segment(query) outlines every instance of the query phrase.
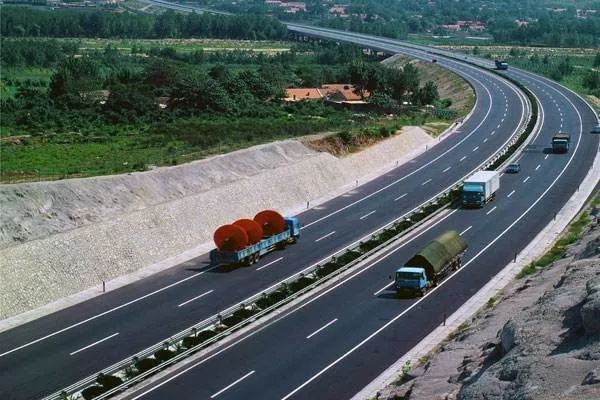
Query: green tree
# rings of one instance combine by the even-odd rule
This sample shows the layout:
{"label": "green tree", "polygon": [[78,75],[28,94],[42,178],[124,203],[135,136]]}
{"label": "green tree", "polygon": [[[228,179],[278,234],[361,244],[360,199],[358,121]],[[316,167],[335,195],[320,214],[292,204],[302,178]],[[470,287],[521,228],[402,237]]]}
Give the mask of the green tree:
{"label": "green tree", "polygon": [[49,88],[49,93],[51,97],[56,98],[67,95],[73,98],[79,97],[80,101],[84,102],[91,97],[87,95],[92,91],[97,90],[101,88],[101,82],[99,77],[97,64],[89,57],[68,57],[58,67],[57,71],[51,77]]}

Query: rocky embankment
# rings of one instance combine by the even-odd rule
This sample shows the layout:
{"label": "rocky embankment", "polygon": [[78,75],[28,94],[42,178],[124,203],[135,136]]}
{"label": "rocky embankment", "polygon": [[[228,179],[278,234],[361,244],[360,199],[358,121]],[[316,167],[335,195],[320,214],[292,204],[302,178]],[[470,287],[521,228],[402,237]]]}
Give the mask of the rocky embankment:
{"label": "rocky embankment", "polygon": [[500,299],[493,299],[470,321],[462,326],[425,361],[379,393],[378,399],[429,400],[453,399],[468,400],[503,400],[514,399],[559,400],[600,400],[600,208],[592,208],[590,220],[582,239],[567,248],[565,257],[536,275],[516,280],[505,289]]}

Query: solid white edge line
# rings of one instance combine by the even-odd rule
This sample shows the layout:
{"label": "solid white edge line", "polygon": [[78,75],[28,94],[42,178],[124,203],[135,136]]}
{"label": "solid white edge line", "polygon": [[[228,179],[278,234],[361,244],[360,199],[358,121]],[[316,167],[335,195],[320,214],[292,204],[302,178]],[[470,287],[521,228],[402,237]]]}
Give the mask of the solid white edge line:
{"label": "solid white edge line", "polygon": [[261,270],[269,266],[282,260],[284,258],[282,257],[279,258],[264,265],[260,267],[256,268],[256,272],[257,271]]}
{"label": "solid white edge line", "polygon": [[235,385],[239,383],[251,375],[255,373],[255,370],[253,370],[251,371],[245,375],[233,382],[229,385],[212,395],[210,397],[211,399],[216,397],[218,396]]}
{"label": "solid white edge line", "polygon": [[81,348],[73,352],[69,353],[70,356],[74,355],[80,352],[90,348],[94,346],[110,339],[120,334],[117,332],[97,341]]}
{"label": "solid white edge line", "polygon": [[374,210],[360,217],[359,219],[362,220],[368,217],[376,212],[376,210]]}
{"label": "solid white edge line", "polygon": [[327,323],[323,326],[318,329],[307,336],[306,339],[309,339],[317,334],[331,325],[337,321],[338,321],[338,318],[334,318],[334,319]]}
{"label": "solid white edge line", "polygon": [[315,242],[318,242],[336,233],[336,231],[333,231],[315,240]]}
{"label": "solid white edge line", "polygon": [[177,307],[181,307],[193,301],[201,298],[213,292],[215,290],[210,290],[200,295],[190,299],[178,305]]}

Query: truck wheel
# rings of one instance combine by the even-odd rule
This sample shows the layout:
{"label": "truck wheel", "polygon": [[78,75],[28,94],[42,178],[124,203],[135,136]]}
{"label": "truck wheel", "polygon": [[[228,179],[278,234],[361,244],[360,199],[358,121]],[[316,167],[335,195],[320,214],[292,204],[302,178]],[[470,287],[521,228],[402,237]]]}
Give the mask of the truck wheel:
{"label": "truck wheel", "polygon": [[260,254],[258,253],[257,252],[254,256],[254,263],[257,263],[258,262],[260,258]]}

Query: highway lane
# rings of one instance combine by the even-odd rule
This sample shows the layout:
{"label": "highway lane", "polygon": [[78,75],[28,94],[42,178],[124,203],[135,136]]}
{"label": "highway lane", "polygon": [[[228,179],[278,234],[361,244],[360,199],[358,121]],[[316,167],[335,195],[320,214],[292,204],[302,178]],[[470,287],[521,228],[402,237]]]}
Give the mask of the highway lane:
{"label": "highway lane", "polygon": [[[480,94],[475,115],[460,127],[461,132],[448,138],[419,158],[359,188],[348,196],[335,199],[316,210],[299,215],[304,225],[310,225],[297,245],[267,257],[257,268],[283,257],[278,263],[260,270],[245,268],[226,274],[207,269],[202,258],[135,284],[1,334],[0,367],[12,372],[0,376],[0,393],[18,398],[32,398],[60,388],[157,341],[265,288],[351,242],[368,232],[409,210],[423,200],[432,196],[453,179],[458,179],[503,143],[518,123],[518,118],[500,124],[500,116],[491,114],[489,110],[508,106],[511,114],[521,114],[521,102],[510,88],[500,82],[501,91],[490,90],[490,97]],[[473,83],[480,92],[487,93],[485,86],[494,87],[491,77],[479,71],[470,71],[483,84]],[[315,241],[331,232],[332,225],[337,233],[319,241],[318,249],[314,251]],[[483,143],[481,137],[492,132],[498,132]],[[34,343],[28,344],[55,332],[61,332]],[[367,200],[356,202],[374,192],[378,192]],[[502,126],[494,131],[491,125],[498,123]],[[422,178],[425,173],[432,174],[432,178]],[[443,175],[435,173],[449,168]],[[332,210],[344,210],[332,215]],[[189,301],[206,293],[202,298]],[[174,285],[164,290],[165,285]]]}
{"label": "highway lane", "polygon": [[[481,210],[456,210],[444,220],[412,242],[402,245],[393,254],[388,253],[377,262],[366,267],[324,294],[297,307],[285,316],[245,337],[236,345],[219,353],[215,352],[192,366],[156,384],[153,389],[135,391],[129,398],[157,399],[172,396],[179,398],[217,398],[308,399],[349,398],[410,349],[454,311],[510,261],[514,255],[528,244],[529,240],[553,218],[553,214],[575,191],[598,151],[599,139],[586,133],[596,120],[594,114],[582,106],[572,94],[551,93],[546,98],[543,91],[540,99],[547,104],[542,133],[533,144],[544,148],[562,118],[565,131],[576,134],[570,154],[557,155],[540,152],[528,152],[521,155],[522,173],[504,176],[496,200]],[[424,298],[403,300],[395,299],[393,292],[384,290],[389,283],[387,276],[431,239],[450,228],[463,232],[470,245],[464,267]],[[569,118],[561,117],[559,109],[564,109]]]}
{"label": "highway lane", "polygon": [[[304,232],[302,240],[296,245],[265,258],[264,265],[281,257],[290,261],[281,261],[271,267],[258,271],[248,268],[225,274],[211,271],[110,313],[6,355],[0,358],[0,367],[10,368],[12,374],[0,376],[0,392],[11,395],[19,394],[19,398],[33,398],[71,383],[156,342],[254,293],[258,292],[309,264],[305,254],[322,257],[341,247],[340,243],[348,243],[357,239],[357,234],[370,231],[415,206],[420,200],[431,197],[452,179],[458,179],[504,142],[509,131],[513,130],[519,121],[515,120],[503,127],[505,131],[498,130],[496,138],[480,145],[479,151],[459,163],[457,153],[466,154],[480,143],[479,135],[491,132],[483,126],[468,120],[461,128],[462,133],[447,139],[415,161],[361,187],[351,196],[338,198],[318,211],[312,211],[311,219],[301,219],[306,224],[319,221]],[[2,334],[2,351],[9,351],[21,344],[28,333],[33,339],[39,334],[34,325],[46,323],[54,331],[57,318],[49,317]],[[411,175],[401,181],[403,189],[421,185],[418,191],[408,191],[407,196],[396,201],[399,196],[394,185],[388,186],[405,175]],[[446,164],[454,166],[445,176],[435,176],[425,185],[420,173],[447,168]],[[313,251],[315,241],[329,232],[333,217],[340,226],[334,235],[318,242],[320,253]],[[337,210],[364,198],[365,193],[378,192],[378,197],[361,202],[323,220],[333,210]],[[386,207],[362,220],[358,218],[373,211],[372,204],[376,202],[386,204],[393,203],[395,207]],[[517,113],[520,102],[516,97],[511,103],[498,94],[498,101],[513,108]],[[210,290],[214,290],[197,301],[188,301]],[[144,295],[157,289],[151,286],[140,292]],[[104,296],[97,299],[100,305],[111,307],[104,300]],[[482,117],[489,117],[490,103]],[[498,123],[497,119],[483,119],[490,123]],[[161,274],[161,278],[171,278],[170,274]],[[318,231],[320,223],[327,229]],[[360,221],[360,231],[356,226],[356,221]],[[140,282],[132,287],[139,290]],[[198,263],[186,266],[193,269]],[[71,316],[73,310],[69,309],[66,314]],[[82,307],[90,307],[87,301]],[[85,347],[81,352],[70,354]],[[429,163],[432,156],[435,163]],[[190,276],[190,271],[182,270]],[[505,87],[505,93],[511,92]],[[176,307],[186,302],[183,307]]]}

